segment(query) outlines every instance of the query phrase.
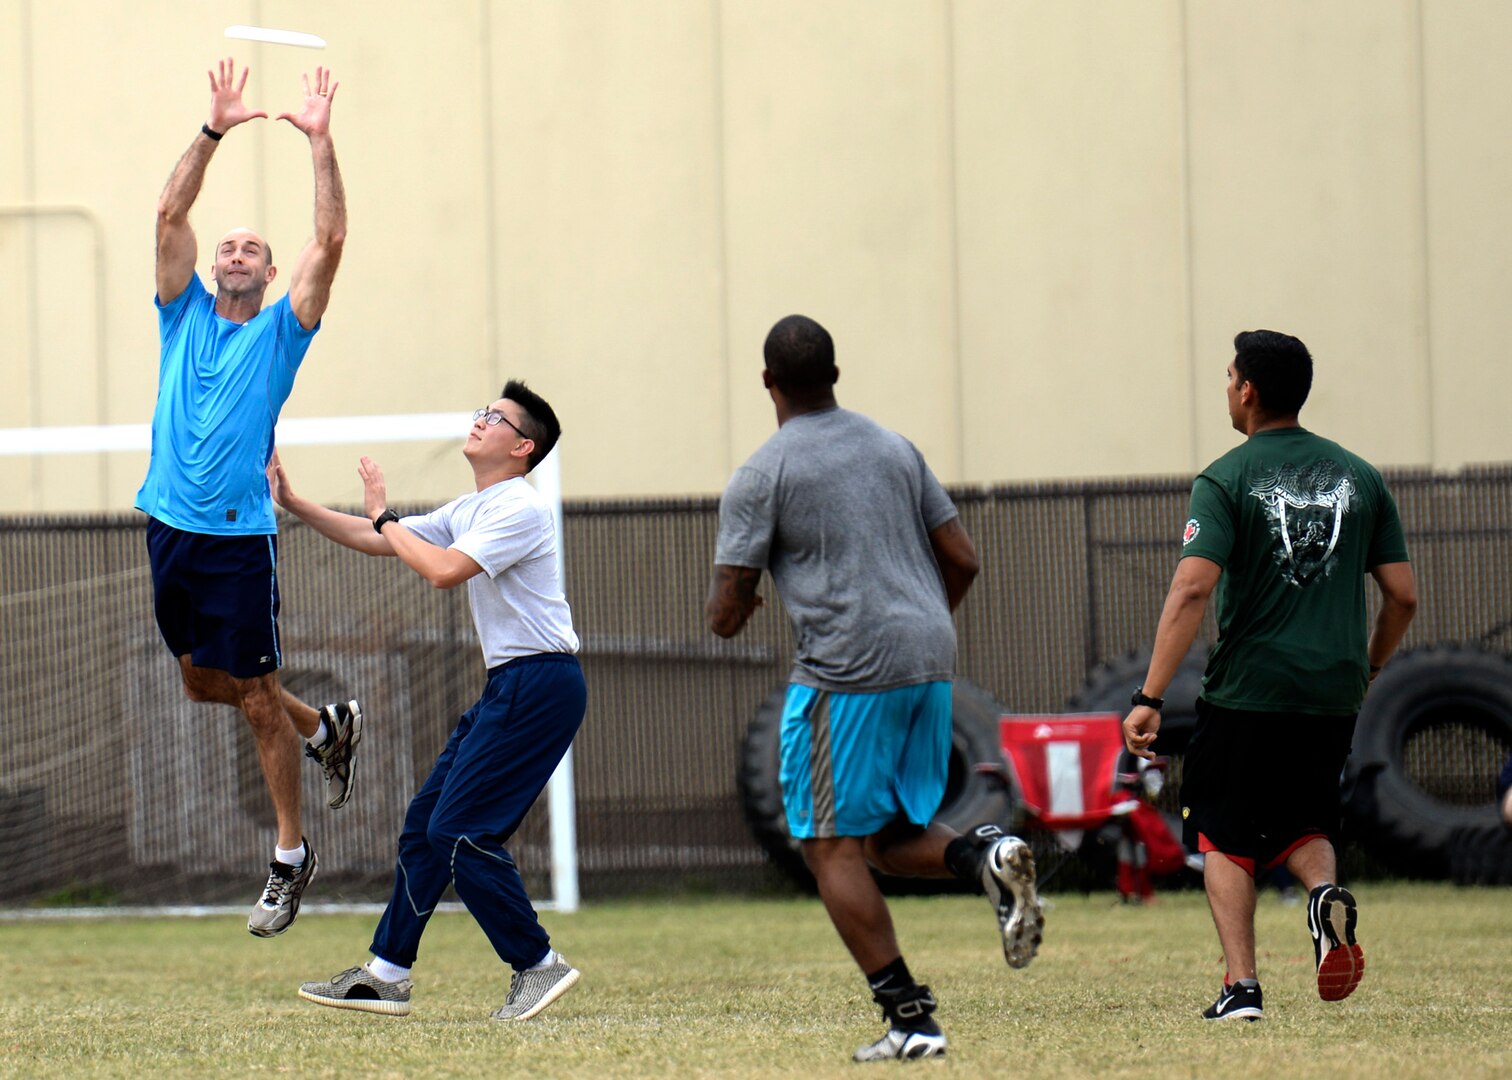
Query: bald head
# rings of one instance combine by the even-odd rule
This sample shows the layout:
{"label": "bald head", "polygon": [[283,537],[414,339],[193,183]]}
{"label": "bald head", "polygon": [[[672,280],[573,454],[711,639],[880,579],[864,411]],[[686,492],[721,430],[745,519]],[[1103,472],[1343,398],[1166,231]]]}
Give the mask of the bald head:
{"label": "bald head", "polygon": [[271,247],[259,233],[248,227],[237,227],[228,232],[220,241],[217,250],[223,245],[245,238],[249,238],[262,248],[266,265],[274,266]]}
{"label": "bald head", "polygon": [[802,315],[789,315],[773,326],[764,344],[765,366],[772,384],[792,400],[803,400],[828,398],[838,377],[833,340],[828,332],[814,320]]}
{"label": "bald head", "polygon": [[260,235],[249,228],[241,227],[229,231],[216,246],[213,273],[219,295],[228,299],[260,301],[262,294],[276,275],[270,248]]}

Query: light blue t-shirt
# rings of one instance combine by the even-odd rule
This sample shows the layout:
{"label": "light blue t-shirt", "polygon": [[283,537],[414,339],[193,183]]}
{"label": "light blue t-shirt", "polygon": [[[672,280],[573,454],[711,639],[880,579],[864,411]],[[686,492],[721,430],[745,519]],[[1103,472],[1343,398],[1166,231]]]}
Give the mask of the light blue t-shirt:
{"label": "light blue t-shirt", "polygon": [[271,535],[277,531],[265,469],[272,452],[274,427],[311,341],[319,326],[306,331],[294,315],[287,294],[242,325],[220,317],[214,312],[215,300],[195,274],[181,294],[168,304],[159,303],[161,350],[158,397],[152,425],[151,457],[147,476],[135,499],[135,507],[172,527],[189,532],[222,535]]}

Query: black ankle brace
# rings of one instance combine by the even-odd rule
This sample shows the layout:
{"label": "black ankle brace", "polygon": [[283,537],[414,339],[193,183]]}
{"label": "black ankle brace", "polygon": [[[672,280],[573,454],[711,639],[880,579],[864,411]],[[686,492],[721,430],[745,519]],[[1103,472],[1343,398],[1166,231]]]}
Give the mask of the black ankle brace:
{"label": "black ankle brace", "polygon": [[1005,835],[1002,829],[994,823],[986,823],[977,826],[970,831],[950,841],[945,850],[944,859],[947,868],[958,878],[979,885],[983,861],[987,848]]}
{"label": "black ankle brace", "polygon": [[928,985],[912,984],[901,989],[877,991],[873,992],[873,999],[882,1009],[885,1018],[892,1028],[907,1031],[935,1031],[937,1026],[930,1017],[937,1007],[937,1002]]}

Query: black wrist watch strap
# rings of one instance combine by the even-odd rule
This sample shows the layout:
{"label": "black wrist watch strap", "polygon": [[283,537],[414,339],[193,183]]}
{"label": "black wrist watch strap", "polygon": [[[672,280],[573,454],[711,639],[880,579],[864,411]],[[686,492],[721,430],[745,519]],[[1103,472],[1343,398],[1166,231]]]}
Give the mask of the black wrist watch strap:
{"label": "black wrist watch strap", "polygon": [[400,520],[400,516],[396,512],[391,509],[385,509],[373,522],[373,528],[381,535],[383,526],[391,522],[396,522]]}
{"label": "black wrist watch strap", "polygon": [[1162,710],[1165,703],[1163,698],[1146,696],[1142,691],[1142,687],[1135,690],[1130,705],[1137,707],[1141,706],[1151,708],[1158,712]]}

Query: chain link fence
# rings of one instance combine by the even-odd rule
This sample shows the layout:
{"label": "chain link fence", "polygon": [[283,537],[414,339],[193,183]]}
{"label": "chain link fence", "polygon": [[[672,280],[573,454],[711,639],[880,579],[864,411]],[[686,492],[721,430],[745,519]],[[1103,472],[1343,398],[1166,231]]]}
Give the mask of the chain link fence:
{"label": "chain link fence", "polygon": [[[0,902],[241,903],[261,883],[273,818],[250,734],[234,709],[188,703],[153,621],[143,517],[11,518],[0,531],[0,865]],[[565,508],[566,572],[591,697],[575,750],[578,848],[584,897],[662,890],[764,889],[782,881],[745,827],[734,780],[744,725],[762,699],[786,677],[793,647],[785,616],[766,581],[767,605],[733,642],[709,636],[701,617],[717,526],[717,499],[569,502]],[[285,685],[312,704],[359,696],[368,716],[357,796],[339,813],[326,810],[318,770],[304,770],[306,829],[322,855],[321,900],[386,899],[402,809],[485,678],[463,591],[437,592],[392,560],[365,558],[287,520],[280,537]],[[953,492],[984,568],[959,616],[959,672],[1017,713],[1061,711],[1098,666],[1149,645],[1179,549],[1190,481],[1176,479],[959,489]],[[1398,474],[1388,476],[1407,527],[1423,603],[1405,647],[1452,640],[1512,654],[1512,468]],[[1410,767],[1421,786],[1463,801],[1490,785],[1510,748],[1478,729],[1447,724],[1412,742]],[[549,846],[544,798],[511,845],[533,891],[549,891]]]}

